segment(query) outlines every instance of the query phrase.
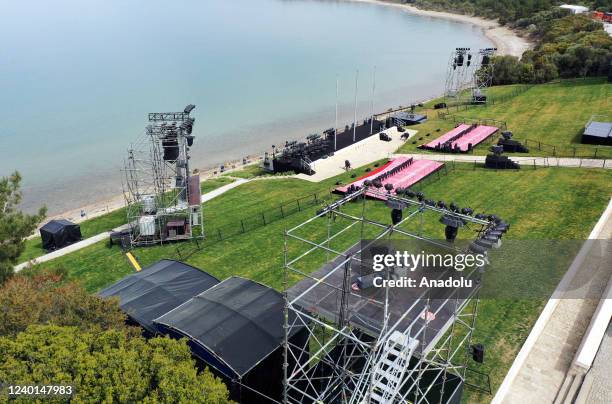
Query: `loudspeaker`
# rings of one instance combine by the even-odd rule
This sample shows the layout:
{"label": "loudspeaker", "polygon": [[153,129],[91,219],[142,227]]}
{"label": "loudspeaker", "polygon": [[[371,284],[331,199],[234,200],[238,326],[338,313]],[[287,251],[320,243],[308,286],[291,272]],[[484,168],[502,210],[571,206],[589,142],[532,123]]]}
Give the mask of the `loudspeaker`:
{"label": "loudspeaker", "polygon": [[484,345],[480,344],[475,344],[470,346],[472,357],[473,360],[478,363],[483,363],[484,361],[484,353],[485,349]]}
{"label": "loudspeaker", "polygon": [[395,225],[399,223],[402,219],[402,210],[400,209],[392,209],[391,212],[391,217],[393,225]]}
{"label": "loudspeaker", "polygon": [[457,227],[447,226],[445,228],[445,236],[447,241],[452,242],[454,241],[456,237],[458,232],[458,228]]}

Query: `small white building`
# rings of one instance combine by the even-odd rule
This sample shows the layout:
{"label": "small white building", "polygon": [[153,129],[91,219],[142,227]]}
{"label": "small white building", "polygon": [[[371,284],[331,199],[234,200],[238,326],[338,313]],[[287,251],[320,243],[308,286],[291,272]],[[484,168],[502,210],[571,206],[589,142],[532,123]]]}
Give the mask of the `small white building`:
{"label": "small white building", "polygon": [[560,6],[560,8],[566,9],[571,11],[570,12],[573,14],[581,14],[589,12],[589,8],[584,6],[576,5],[571,5],[565,4]]}

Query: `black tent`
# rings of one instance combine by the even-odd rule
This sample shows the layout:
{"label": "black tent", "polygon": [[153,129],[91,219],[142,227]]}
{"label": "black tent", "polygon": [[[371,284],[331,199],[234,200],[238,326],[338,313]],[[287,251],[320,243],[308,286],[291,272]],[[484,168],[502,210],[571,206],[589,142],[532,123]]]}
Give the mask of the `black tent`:
{"label": "black tent", "polygon": [[64,219],[60,219],[56,220],[52,220],[40,228],[40,233],[42,241],[42,247],[46,250],[54,250],[62,248],[75,242],[80,241],[82,237],[79,225]]}
{"label": "black tent", "polygon": [[121,308],[133,322],[137,323],[150,333],[154,334],[158,332],[153,320],[175,308],[200,293],[219,283],[218,279],[199,269],[178,261],[163,259],[137,273],[128,276],[98,293],[102,297],[119,297]]}
{"label": "black tent", "polygon": [[590,121],[584,131],[582,137],[582,143],[587,144],[612,145],[612,122],[604,122]]}
{"label": "black tent", "polygon": [[[282,397],[283,363],[284,319],[283,315],[284,303],[282,295],[273,289],[253,281],[238,277],[231,277],[190,300],[168,313],[155,320],[160,331],[176,338],[188,337],[193,354],[210,367],[230,386],[231,398],[242,403],[267,403],[266,398],[253,390],[279,401]],[[306,332],[298,332],[294,330],[291,339],[304,338]]]}

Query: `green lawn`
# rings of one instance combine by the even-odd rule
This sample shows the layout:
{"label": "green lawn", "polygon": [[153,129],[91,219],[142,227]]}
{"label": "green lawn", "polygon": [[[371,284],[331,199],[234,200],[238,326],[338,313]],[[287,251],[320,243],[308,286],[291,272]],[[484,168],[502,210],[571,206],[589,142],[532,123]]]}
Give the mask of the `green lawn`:
{"label": "green lawn", "polygon": [[[578,239],[585,238],[603,210],[612,192],[612,172],[596,169],[545,168],[534,170],[512,171],[490,171],[457,164],[456,169],[421,187],[428,198],[452,201],[488,213],[496,213],[511,223],[510,237],[514,239]],[[134,253],[144,266],[163,258],[180,258],[222,279],[231,275],[239,275],[259,281],[278,289],[282,287],[284,231],[312,216],[317,208],[311,207],[271,224],[220,242],[207,244],[199,250],[194,243],[188,243],[136,249]],[[482,300],[475,339],[487,345],[487,358],[485,364],[472,366],[490,374],[494,389],[498,387],[540,311],[545,299],[524,300]],[[294,179],[260,180],[242,185],[205,204],[209,226],[227,223],[275,206],[282,200],[287,200],[319,190],[325,192],[339,179],[335,178],[319,184]],[[33,269],[63,267],[67,269],[69,278],[82,282],[87,289],[94,292],[133,272],[118,247],[109,248],[105,241]],[[367,206],[372,218],[389,221],[389,210],[383,203],[368,201]],[[337,243],[347,246],[359,236],[349,232],[345,238],[340,237]],[[469,401],[489,401],[490,396],[481,396],[468,389]],[[442,227],[432,222],[426,224],[431,232],[442,234]],[[326,231],[324,225],[309,236],[323,237]],[[321,262],[311,262],[310,270],[316,269]],[[295,254],[301,251],[290,245],[290,253]],[[361,206],[357,204],[347,207],[357,211]],[[350,174],[343,174],[340,179],[348,180]],[[565,268],[560,268],[559,278]]]}
{"label": "green lawn", "polygon": [[[111,230],[120,226],[126,223],[126,212],[125,208],[121,208],[95,218],[88,219],[80,223],[83,238],[88,238],[103,232]],[[46,253],[42,248],[42,242],[39,236],[26,241],[24,251],[19,258],[19,262],[25,262],[37,257],[44,255]],[[207,180],[201,183],[201,187],[202,193],[206,193],[225,185],[234,181],[230,178],[219,177]]]}
{"label": "green lawn", "polygon": [[[493,119],[506,122],[508,130],[512,131],[518,140],[529,139],[530,155],[551,155],[589,157],[593,157],[596,146],[580,144],[580,136],[586,123],[593,114],[609,114],[612,109],[612,85],[606,82],[605,77],[574,81],[564,81],[527,87],[522,86],[525,91],[513,97],[510,93],[522,87],[516,85],[494,87],[488,90],[493,103],[485,106],[473,106],[463,110],[450,109],[460,119]],[[424,124],[410,127],[419,131],[417,138],[408,141],[399,151],[404,152],[420,151],[416,147],[438,136],[434,130],[441,128],[441,134],[453,127],[454,121],[438,119],[437,110],[425,109],[430,119]],[[596,157],[601,158],[612,158],[612,146],[599,146]],[[475,154],[487,154],[487,146],[480,146],[475,150]],[[431,133],[431,137],[426,137],[426,133]],[[412,140],[417,140],[417,144],[412,144]]]}

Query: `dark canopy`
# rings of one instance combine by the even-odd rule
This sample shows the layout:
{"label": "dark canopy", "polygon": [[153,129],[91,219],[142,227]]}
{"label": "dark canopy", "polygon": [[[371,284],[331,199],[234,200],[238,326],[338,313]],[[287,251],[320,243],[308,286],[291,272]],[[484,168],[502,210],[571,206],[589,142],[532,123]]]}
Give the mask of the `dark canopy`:
{"label": "dark canopy", "polygon": [[253,281],[238,277],[231,277],[197,296],[163,316],[154,321],[162,328],[166,327],[178,334],[187,337],[202,349],[194,352],[200,356],[206,356],[205,360],[211,360],[210,354],[221,362],[222,367],[231,369],[237,376],[242,377],[278,348],[284,340],[283,319],[284,304],[282,295],[273,289]]}
{"label": "dark canopy", "polygon": [[218,279],[199,269],[178,261],[163,259],[142,270],[142,271],[126,277],[98,293],[102,297],[110,297],[115,296],[119,297],[121,309],[132,319],[148,331],[154,333],[158,332],[153,320],[175,308],[200,293],[219,283]]}
{"label": "dark canopy", "polygon": [[612,122],[601,122],[591,121],[587,126],[582,136],[582,143],[608,145],[612,145]]}
{"label": "dark canopy", "polygon": [[80,226],[64,219],[60,219],[56,220],[52,220],[40,228],[40,232],[42,241],[42,247],[46,250],[53,250],[61,248],[78,241],[82,239],[80,228]]}

